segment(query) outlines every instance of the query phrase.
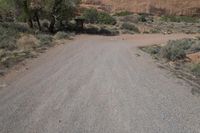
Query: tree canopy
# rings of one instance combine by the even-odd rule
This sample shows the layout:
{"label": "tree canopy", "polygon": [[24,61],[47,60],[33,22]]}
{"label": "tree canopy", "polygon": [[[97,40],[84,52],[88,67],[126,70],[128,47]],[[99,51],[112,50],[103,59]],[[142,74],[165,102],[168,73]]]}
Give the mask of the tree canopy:
{"label": "tree canopy", "polygon": [[40,20],[43,19],[45,19],[49,21],[49,31],[52,32],[54,31],[55,24],[58,23],[62,24],[63,21],[68,21],[74,17],[76,13],[76,10],[80,2],[80,0],[0,0],[0,13],[3,12],[11,13],[12,14],[14,19],[18,21],[26,21],[32,29],[34,26],[33,22],[37,22],[38,26],[37,27],[41,30]]}

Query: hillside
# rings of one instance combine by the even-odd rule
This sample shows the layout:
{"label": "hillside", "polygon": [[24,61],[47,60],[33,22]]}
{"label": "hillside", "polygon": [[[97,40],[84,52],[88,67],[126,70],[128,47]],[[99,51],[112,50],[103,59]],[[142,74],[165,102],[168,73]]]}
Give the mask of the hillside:
{"label": "hillside", "polygon": [[83,0],[83,4],[84,3],[87,5],[92,5],[102,9],[104,9],[111,12],[114,11],[122,10],[126,10],[139,13],[146,13],[159,14],[178,15],[185,15],[196,16],[200,16],[200,1],[198,0],[155,0],[150,0],[152,1],[146,0]]}

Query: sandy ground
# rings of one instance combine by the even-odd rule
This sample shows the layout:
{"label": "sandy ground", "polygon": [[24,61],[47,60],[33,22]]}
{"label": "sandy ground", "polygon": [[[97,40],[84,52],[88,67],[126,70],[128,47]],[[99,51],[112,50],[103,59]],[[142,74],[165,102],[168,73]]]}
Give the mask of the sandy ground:
{"label": "sandy ground", "polygon": [[3,133],[135,133],[200,133],[200,97],[192,95],[191,90],[194,88],[182,80],[178,79],[166,70],[159,68],[150,56],[139,50],[137,46],[142,46],[157,43],[164,43],[170,39],[178,39],[192,36],[193,35],[175,34],[173,35],[137,35],[131,36],[127,35],[114,37],[92,36],[83,35],[79,36],[74,40],[62,45],[56,47],[50,50],[38,58],[31,61],[23,68],[18,69],[17,72],[12,72],[3,79],[1,79],[6,85],[0,89],[0,132]]}

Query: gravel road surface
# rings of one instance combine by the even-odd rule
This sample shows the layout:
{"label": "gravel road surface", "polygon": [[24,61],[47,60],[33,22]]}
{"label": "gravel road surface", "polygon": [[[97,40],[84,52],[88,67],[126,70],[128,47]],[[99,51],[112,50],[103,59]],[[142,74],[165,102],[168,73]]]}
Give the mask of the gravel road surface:
{"label": "gravel road surface", "polygon": [[177,78],[169,71],[159,68],[153,59],[148,55],[140,51],[137,47],[151,44],[165,42],[170,39],[176,39],[186,37],[189,35],[141,35],[113,37],[93,36],[82,35],[77,37],[74,41],[66,42],[66,44],[55,47],[28,64],[26,70],[19,70],[10,80],[6,80],[6,85],[0,88],[0,133],[200,133],[200,97],[193,95],[191,91],[193,87],[182,80]]}

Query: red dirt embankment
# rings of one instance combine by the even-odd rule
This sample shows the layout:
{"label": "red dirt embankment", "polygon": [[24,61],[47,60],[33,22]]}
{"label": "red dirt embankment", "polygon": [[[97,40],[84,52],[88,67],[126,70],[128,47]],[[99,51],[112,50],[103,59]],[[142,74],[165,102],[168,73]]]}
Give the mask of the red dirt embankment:
{"label": "red dirt embankment", "polygon": [[126,10],[139,13],[149,13],[156,14],[179,15],[200,16],[200,1],[198,0],[83,0],[83,4],[84,3],[88,5],[92,5],[105,10],[116,11],[122,10]]}

